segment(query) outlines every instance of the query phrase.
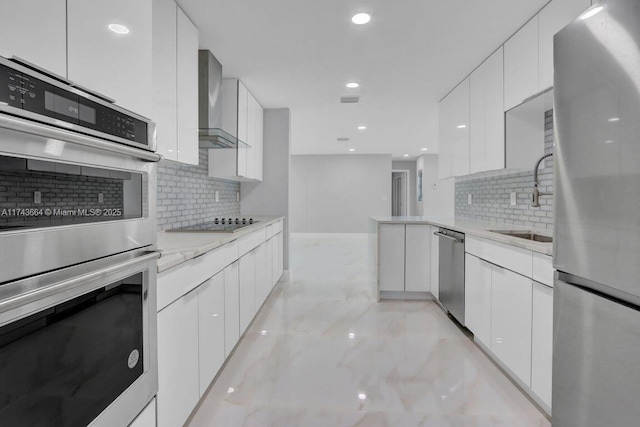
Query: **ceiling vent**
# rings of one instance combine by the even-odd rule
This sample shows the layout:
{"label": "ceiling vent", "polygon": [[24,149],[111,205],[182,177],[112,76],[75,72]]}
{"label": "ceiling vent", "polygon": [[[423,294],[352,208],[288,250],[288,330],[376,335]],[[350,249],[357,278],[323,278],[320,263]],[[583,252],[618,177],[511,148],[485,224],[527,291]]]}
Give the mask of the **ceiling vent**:
{"label": "ceiling vent", "polygon": [[345,137],[341,137],[337,138],[337,141],[342,142],[346,142],[350,140],[349,138]]}
{"label": "ceiling vent", "polygon": [[340,99],[340,103],[345,104],[350,104],[359,103],[359,97],[355,96],[350,96],[352,97],[341,97]]}

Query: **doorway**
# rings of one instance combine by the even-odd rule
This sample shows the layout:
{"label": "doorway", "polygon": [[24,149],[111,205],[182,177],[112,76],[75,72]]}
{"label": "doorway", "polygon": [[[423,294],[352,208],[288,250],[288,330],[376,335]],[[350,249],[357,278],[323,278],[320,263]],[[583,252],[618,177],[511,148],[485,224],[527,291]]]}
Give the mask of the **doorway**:
{"label": "doorway", "polygon": [[409,191],[409,170],[392,170],[392,212],[392,216],[408,216]]}

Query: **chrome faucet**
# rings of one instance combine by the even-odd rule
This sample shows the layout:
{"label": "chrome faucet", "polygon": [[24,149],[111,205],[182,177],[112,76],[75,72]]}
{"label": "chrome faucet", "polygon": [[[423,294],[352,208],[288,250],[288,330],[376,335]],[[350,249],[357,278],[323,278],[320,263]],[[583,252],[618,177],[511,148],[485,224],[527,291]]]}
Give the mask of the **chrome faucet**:
{"label": "chrome faucet", "polygon": [[539,183],[538,175],[541,162],[550,157],[553,156],[553,153],[548,153],[539,158],[535,166],[534,171],[534,188],[532,194],[532,200],[531,207],[540,207],[539,198],[545,196],[552,196],[553,193],[540,192],[538,189]]}

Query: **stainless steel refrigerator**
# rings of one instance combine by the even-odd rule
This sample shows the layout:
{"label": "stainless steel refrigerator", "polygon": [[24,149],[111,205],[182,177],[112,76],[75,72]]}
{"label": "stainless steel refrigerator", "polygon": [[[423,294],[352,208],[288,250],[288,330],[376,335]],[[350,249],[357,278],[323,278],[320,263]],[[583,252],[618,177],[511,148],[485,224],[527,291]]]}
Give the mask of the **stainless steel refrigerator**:
{"label": "stainless steel refrigerator", "polygon": [[554,290],[554,334],[552,415],[554,427],[623,427],[640,425],[640,0],[609,0],[594,4],[589,11],[557,34],[554,39],[555,75],[556,194],[554,265],[557,272]]}

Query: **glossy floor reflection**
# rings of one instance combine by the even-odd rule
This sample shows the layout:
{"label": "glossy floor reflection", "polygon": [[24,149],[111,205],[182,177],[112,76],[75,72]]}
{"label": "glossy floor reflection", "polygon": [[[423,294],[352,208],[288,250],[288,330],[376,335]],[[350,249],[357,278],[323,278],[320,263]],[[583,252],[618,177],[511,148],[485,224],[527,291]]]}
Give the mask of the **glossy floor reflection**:
{"label": "glossy floor reflection", "polygon": [[374,287],[368,276],[367,237],[360,235],[342,235],[312,236],[298,235],[291,238],[292,283],[279,283],[190,422],[190,427],[340,427],[344,426],[395,427],[550,426],[549,422],[522,394],[448,318],[434,302],[376,302]]}

